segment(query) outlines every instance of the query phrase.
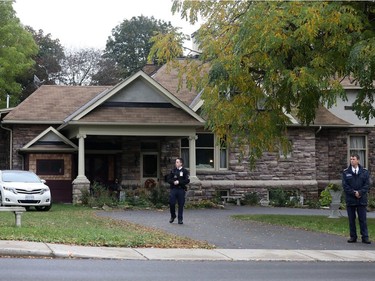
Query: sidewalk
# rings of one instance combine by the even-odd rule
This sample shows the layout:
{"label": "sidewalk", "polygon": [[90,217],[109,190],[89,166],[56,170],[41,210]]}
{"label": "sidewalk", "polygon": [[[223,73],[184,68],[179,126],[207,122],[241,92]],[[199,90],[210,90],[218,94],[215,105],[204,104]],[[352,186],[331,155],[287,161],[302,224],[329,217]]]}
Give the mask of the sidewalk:
{"label": "sidewalk", "polygon": [[[235,206],[224,210],[211,209],[207,210],[186,210],[184,225],[168,224],[168,211],[154,211],[148,210],[99,212],[98,215],[125,220],[140,224],[159,228],[171,233],[207,241],[217,247],[216,249],[174,249],[140,248],[90,247],[18,241],[0,241],[0,256],[10,256],[62,258],[105,259],[146,260],[164,260],[187,261],[197,260],[214,261],[325,261],[375,262],[375,244],[367,245],[360,243],[346,244],[346,237],[285,228],[257,223],[243,223],[233,220],[230,216],[234,214],[253,213],[271,214],[276,213],[307,215],[329,215],[328,210],[249,207],[244,206],[240,207]],[[374,217],[375,213],[368,213],[368,217]]]}
{"label": "sidewalk", "polygon": [[30,242],[16,241],[0,241],[0,256],[53,258],[106,259],[137,260],[164,260],[187,261],[264,261],[292,261],[296,262],[321,261],[325,262],[329,261],[342,262],[375,262],[375,251],[371,250],[366,251],[350,250],[281,250],[277,249],[273,250],[253,249],[215,249],[211,250],[205,249],[167,249],[145,248],[124,248],[102,247],[89,247]]}

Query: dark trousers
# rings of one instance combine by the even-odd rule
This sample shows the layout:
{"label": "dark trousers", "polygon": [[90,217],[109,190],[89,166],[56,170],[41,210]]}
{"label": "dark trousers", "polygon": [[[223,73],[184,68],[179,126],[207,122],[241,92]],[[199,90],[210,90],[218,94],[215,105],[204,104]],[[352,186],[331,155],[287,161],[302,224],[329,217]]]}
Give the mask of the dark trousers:
{"label": "dark trousers", "polygon": [[185,201],[185,190],[182,188],[172,188],[170,191],[170,196],[169,200],[171,217],[175,218],[176,216],[176,201],[178,205],[178,217],[177,215],[178,220],[183,220],[183,209]]}
{"label": "dark trousers", "polygon": [[357,239],[356,222],[356,213],[358,214],[358,218],[360,227],[360,232],[363,240],[364,239],[368,239],[368,235],[367,220],[366,218],[367,214],[367,210],[366,206],[357,205],[355,206],[347,206],[347,212],[349,221],[350,235],[351,238]]}

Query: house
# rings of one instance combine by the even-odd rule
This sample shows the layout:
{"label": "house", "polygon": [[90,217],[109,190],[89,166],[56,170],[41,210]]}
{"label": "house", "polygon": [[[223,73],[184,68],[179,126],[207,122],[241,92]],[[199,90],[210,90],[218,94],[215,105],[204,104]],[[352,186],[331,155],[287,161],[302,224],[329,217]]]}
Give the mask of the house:
{"label": "house", "polygon": [[350,152],[355,151],[361,155],[362,164],[371,171],[375,164],[375,160],[370,156],[375,147],[375,135],[374,122],[367,124],[356,117],[350,106],[359,88],[346,81],[345,87],[348,93],[348,102],[339,102],[331,109],[319,107],[314,123],[310,126],[301,126],[298,120],[290,114],[291,125],[287,128],[292,147],[286,158],[279,153],[265,153],[252,170],[246,160],[239,162],[239,151],[229,144],[225,147],[220,147],[212,133],[205,130],[205,121],[198,113],[203,102],[196,93],[185,88],[177,92],[177,73],[173,71],[169,73],[164,65],[150,76],[141,70],[115,86],[42,86],[15,108],[0,110],[1,125],[0,130],[0,169],[30,169],[48,182],[55,202],[70,202],[79,203],[82,190],[87,189],[95,181],[110,185],[118,181],[126,187],[142,186],[148,179],[163,185],[165,174],[173,167],[175,158],[181,156],[185,159],[185,166],[190,170],[191,182],[188,197],[198,199],[215,197],[219,190],[239,195],[253,190],[266,199],[270,188],[282,188],[296,190],[307,199],[318,198],[318,192],[329,182],[340,181],[342,169],[347,166]]}

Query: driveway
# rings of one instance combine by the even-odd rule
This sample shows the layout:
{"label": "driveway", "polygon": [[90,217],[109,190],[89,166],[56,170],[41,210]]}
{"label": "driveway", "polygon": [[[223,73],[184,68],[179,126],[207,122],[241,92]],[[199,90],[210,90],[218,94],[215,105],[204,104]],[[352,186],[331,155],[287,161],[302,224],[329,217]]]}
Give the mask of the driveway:
{"label": "driveway", "polygon": [[[346,242],[347,237],[335,235],[318,233],[309,231],[292,229],[285,227],[270,225],[261,223],[235,220],[230,216],[238,214],[280,214],[303,215],[320,215],[329,216],[330,210],[301,209],[297,208],[283,208],[236,206],[229,205],[224,209],[185,209],[184,214],[184,224],[179,226],[176,222],[171,224],[168,222],[170,217],[169,210],[137,210],[105,211],[97,212],[101,216],[106,216],[114,219],[127,221],[164,230],[169,233],[187,237],[197,240],[206,241],[218,248],[231,249],[277,249],[346,250],[375,250],[375,244],[367,245],[360,243],[356,243],[350,244]],[[371,212],[368,217],[375,217],[375,213]],[[341,211],[343,215],[347,215],[345,211]]]}

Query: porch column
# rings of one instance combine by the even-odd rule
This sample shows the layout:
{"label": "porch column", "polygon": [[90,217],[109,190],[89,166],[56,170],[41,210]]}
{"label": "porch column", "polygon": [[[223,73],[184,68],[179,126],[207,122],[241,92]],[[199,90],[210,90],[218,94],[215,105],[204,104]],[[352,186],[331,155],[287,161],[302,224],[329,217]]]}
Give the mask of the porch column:
{"label": "porch column", "polygon": [[77,177],[73,182],[73,204],[81,204],[82,202],[82,198],[83,192],[88,191],[89,191],[90,186],[90,182],[85,175],[85,149],[84,140],[86,137],[86,135],[81,135],[80,133],[77,137],[79,142],[78,149],[78,173]]}
{"label": "porch column", "polygon": [[198,138],[197,134],[192,136],[189,136],[189,158],[190,176],[190,180],[193,181],[198,180],[196,174],[196,141]]}
{"label": "porch column", "polygon": [[87,179],[85,175],[85,144],[84,140],[86,137],[86,135],[78,135],[77,137],[79,141],[78,154],[78,173],[77,180],[78,178],[83,179]]}

